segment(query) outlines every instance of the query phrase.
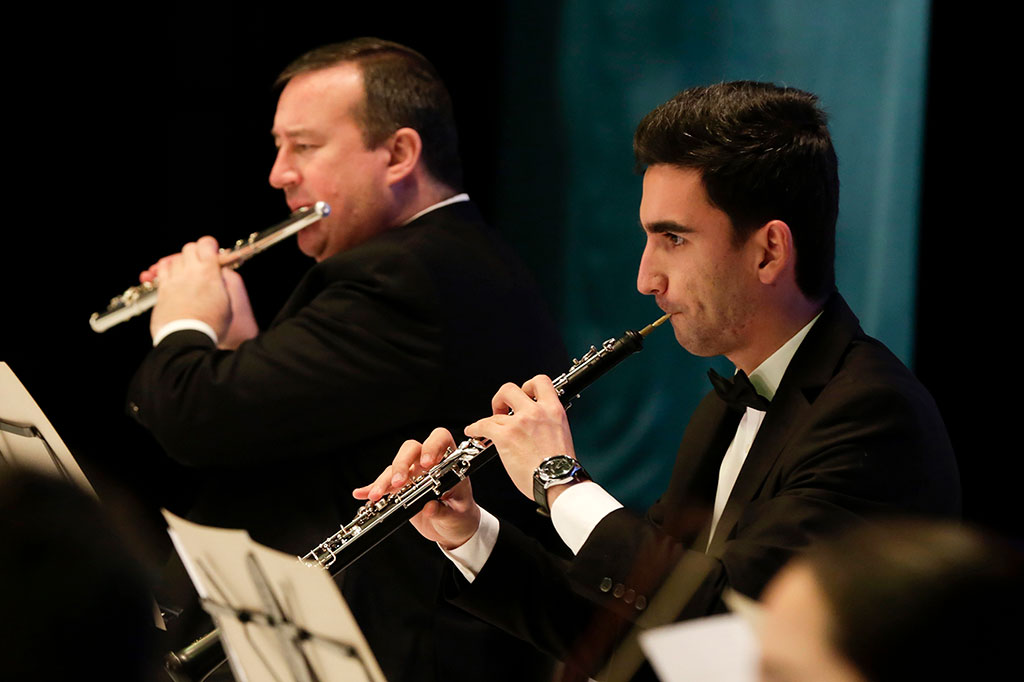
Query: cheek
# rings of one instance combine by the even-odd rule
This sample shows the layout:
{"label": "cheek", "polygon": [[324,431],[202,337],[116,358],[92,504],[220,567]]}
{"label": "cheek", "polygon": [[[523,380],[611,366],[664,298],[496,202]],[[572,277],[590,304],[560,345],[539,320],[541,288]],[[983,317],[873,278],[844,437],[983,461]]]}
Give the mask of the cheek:
{"label": "cheek", "polygon": [[318,241],[322,238],[321,231],[321,223],[316,223],[305,228],[298,233],[297,238],[300,248],[315,244]]}
{"label": "cheek", "polygon": [[703,288],[704,300],[709,307],[713,307],[718,315],[724,318],[733,319],[743,311],[749,303],[749,296],[741,273],[734,269],[726,267],[717,267],[706,272],[703,281]]}
{"label": "cheek", "polygon": [[712,306],[719,289],[719,282],[705,269],[701,268],[700,270],[692,270],[683,274],[676,278],[675,285],[676,292],[686,306],[694,312],[705,312]]}

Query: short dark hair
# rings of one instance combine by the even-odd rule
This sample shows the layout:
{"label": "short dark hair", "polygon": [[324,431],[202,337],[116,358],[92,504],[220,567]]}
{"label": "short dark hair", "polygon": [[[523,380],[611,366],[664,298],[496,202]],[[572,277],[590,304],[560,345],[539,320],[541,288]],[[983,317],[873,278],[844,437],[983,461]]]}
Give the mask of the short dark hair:
{"label": "short dark hair", "polygon": [[638,169],[660,163],[699,170],[710,201],[731,218],[736,244],[742,243],[758,228],[774,218],[786,222],[792,231],[796,258],[796,281],[803,294],[816,301],[824,298],[834,290],[835,225],[838,213],[839,187],[836,156],[827,126],[827,118],[814,95],[797,89],[750,81],[737,81],[687,89],[647,114],[638,126],[634,138],[634,151]]}
{"label": "short dark hair", "polygon": [[1019,638],[1018,629],[1007,624],[1016,622],[1024,605],[1024,553],[1005,541],[953,523],[904,521],[858,526],[835,539],[821,543],[804,556],[830,609],[829,638],[834,648],[872,682],[893,682],[912,679],[998,679],[1011,664]]}
{"label": "short dark hair", "polygon": [[364,142],[369,149],[377,147],[399,128],[410,127],[420,134],[423,144],[422,158],[427,169],[434,178],[456,191],[462,187],[462,172],[458,149],[458,140],[450,95],[432,64],[420,53],[401,44],[372,37],[362,37],[313,49],[296,59],[284,69],[275,82],[275,86],[282,86],[297,75],[325,69],[345,63],[358,64],[363,77],[365,97],[363,105],[355,114],[362,127]]}

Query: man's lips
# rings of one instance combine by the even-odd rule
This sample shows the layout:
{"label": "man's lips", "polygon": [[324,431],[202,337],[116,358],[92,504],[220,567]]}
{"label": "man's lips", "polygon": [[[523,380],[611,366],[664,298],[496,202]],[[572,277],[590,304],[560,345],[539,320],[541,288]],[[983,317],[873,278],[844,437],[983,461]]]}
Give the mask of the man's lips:
{"label": "man's lips", "polygon": [[680,311],[670,309],[660,301],[656,300],[656,304],[663,312],[667,314],[674,315]]}

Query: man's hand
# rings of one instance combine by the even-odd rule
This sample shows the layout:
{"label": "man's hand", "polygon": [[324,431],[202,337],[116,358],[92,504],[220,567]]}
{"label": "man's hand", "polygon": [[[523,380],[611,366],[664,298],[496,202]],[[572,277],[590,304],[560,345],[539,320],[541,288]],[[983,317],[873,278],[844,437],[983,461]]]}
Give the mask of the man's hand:
{"label": "man's hand", "polygon": [[493,416],[476,422],[466,427],[465,433],[473,437],[489,439],[497,449],[505,469],[516,486],[526,497],[533,500],[533,472],[545,458],[560,454],[576,457],[565,411],[548,376],[539,375],[528,381],[520,388],[511,383],[503,385],[492,399]]}
{"label": "man's hand", "polygon": [[242,342],[256,337],[259,332],[259,327],[255,320],[248,294],[243,280],[236,270],[222,269],[221,274],[230,299],[231,321],[226,333],[219,337],[218,347],[227,350],[235,350]]}
{"label": "man's hand", "polygon": [[[443,496],[441,500],[428,502],[421,511],[412,518],[411,522],[421,535],[448,550],[461,546],[476,533],[480,522],[480,509],[473,498],[470,483],[467,478]],[[412,478],[428,470],[440,461],[448,448],[455,448],[455,441],[446,429],[437,428],[422,444],[411,439],[402,445],[394,460],[372,484],[353,490],[353,497],[375,502],[384,496],[400,489]]]}
{"label": "man's hand", "polygon": [[196,319],[209,324],[217,335],[221,348],[234,348],[244,340],[254,337],[258,331],[244,285],[237,273],[221,270],[218,247],[214,237],[207,236],[185,245],[180,253],[163,258],[140,275],[141,282],[159,280],[159,295],[151,317],[150,328],[153,335],[166,324],[178,319]]}

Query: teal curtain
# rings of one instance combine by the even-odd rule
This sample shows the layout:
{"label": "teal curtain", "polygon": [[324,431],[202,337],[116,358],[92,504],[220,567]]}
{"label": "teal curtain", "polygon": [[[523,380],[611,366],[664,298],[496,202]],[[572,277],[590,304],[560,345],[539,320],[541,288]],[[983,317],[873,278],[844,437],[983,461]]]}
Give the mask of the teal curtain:
{"label": "teal curtain", "polygon": [[[497,220],[526,251],[557,306],[570,353],[581,354],[591,344],[654,320],[661,311],[634,287],[643,240],[637,217],[641,178],[633,172],[631,136],[642,115],[689,86],[736,79],[766,80],[815,92],[827,110],[840,163],[841,201],[837,242],[837,282],[867,331],[885,341],[908,365],[912,360],[917,235],[929,6],[924,0],[863,1],[759,0],[648,2],[617,0],[567,0],[560,4],[522,2],[508,8],[504,103],[505,129]],[[650,336],[647,349],[587,391],[570,412],[577,451],[593,475],[629,505],[643,507],[664,488],[686,420],[708,387],[705,376],[708,366],[731,372],[728,361],[695,359],[677,346],[669,329]]]}

